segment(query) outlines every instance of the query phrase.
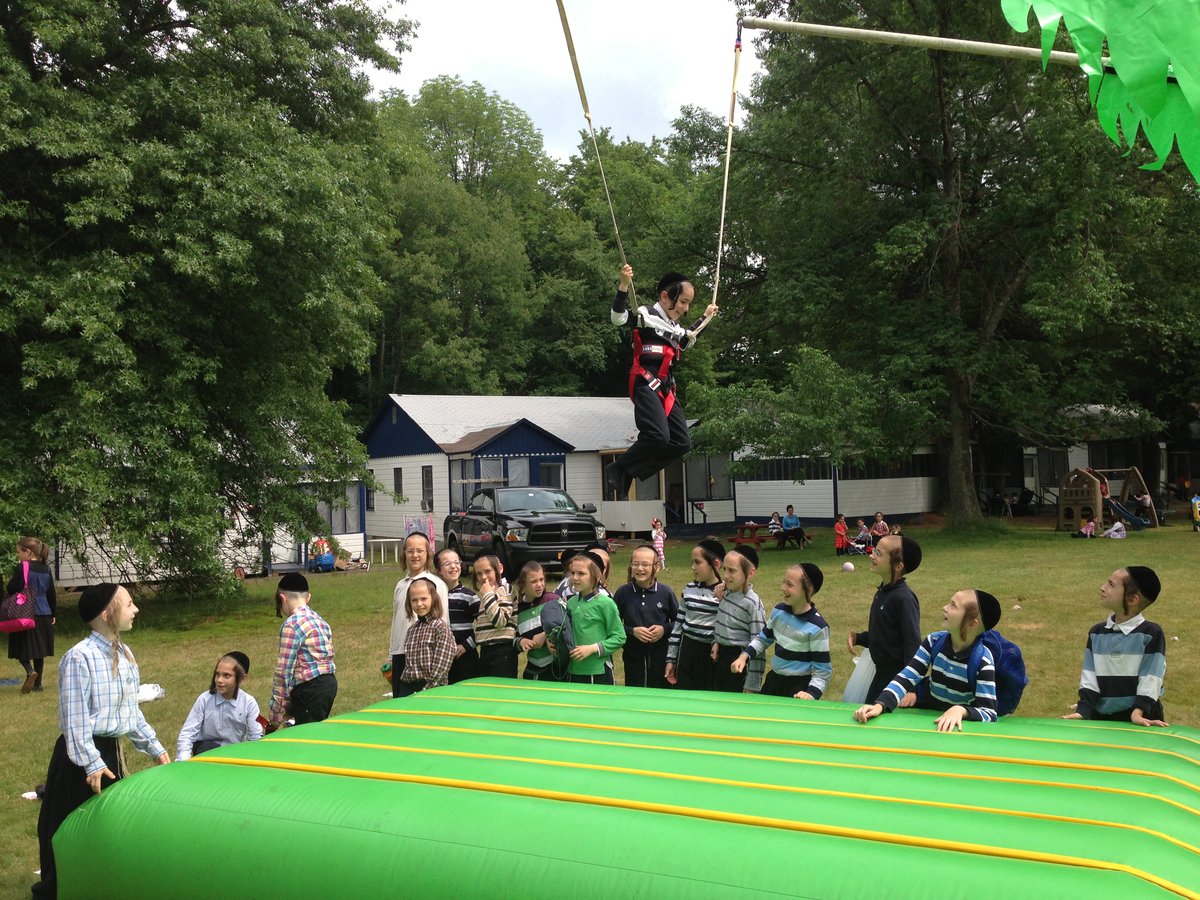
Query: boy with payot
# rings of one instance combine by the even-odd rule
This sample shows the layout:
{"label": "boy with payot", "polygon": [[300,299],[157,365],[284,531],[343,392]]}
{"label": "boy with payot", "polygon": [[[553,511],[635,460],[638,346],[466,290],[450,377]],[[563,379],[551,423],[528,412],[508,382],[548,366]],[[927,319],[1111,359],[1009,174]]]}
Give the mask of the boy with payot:
{"label": "boy with payot", "polygon": [[1108,619],[1090,628],[1086,644],[1076,712],[1064,717],[1129,722],[1145,726],[1166,726],[1161,699],[1165,676],[1165,636],[1160,626],[1145,619],[1143,611],[1157,600],[1162,584],[1154,570],[1144,566],[1130,566],[1113,572],[1099,590],[1101,606],[1110,612]]}

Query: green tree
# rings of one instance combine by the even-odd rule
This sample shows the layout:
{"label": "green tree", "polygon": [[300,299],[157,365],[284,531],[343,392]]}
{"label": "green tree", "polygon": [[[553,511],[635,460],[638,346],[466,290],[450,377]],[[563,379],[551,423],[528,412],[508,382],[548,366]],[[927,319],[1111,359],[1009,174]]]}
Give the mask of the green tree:
{"label": "green tree", "polygon": [[369,164],[375,119],[361,65],[395,66],[409,24],[389,22],[360,3],[311,0],[272,5],[234,0],[93,0],[65,3],[25,0],[0,6],[0,452],[11,462],[0,479],[0,518],[8,530],[37,533],[76,549],[86,540],[129,549],[141,570],[195,577],[219,573],[218,545],[232,524],[249,536],[318,528],[311,499],[296,487],[300,480],[329,486],[360,476],[364,456],[341,406],[324,391],[334,366],[366,364],[379,279],[363,261],[379,254],[382,224],[374,199],[354,176]]}
{"label": "green tree", "polygon": [[[1139,260],[1177,251],[1186,239],[1154,225],[1182,198],[1179,189],[1157,190],[1151,177],[1124,163],[1089,117],[1085,80],[1023,64],[890,47],[772,35],[763,39],[766,73],[755,89],[740,146],[735,231],[745,236],[745,284],[726,297],[731,343],[745,349],[727,378],[780,388],[765,417],[799,424],[788,440],[796,453],[827,452],[836,456],[890,456],[932,438],[940,448],[948,514],[959,523],[978,518],[971,442],[997,433],[1018,441],[1067,440],[1081,428],[1062,416],[1063,408],[1082,402],[1134,403],[1123,376],[1120,344],[1096,341],[1143,302]],[[815,0],[801,4],[761,3],[757,12],[870,28],[999,41],[1012,37],[995,5],[928,0],[906,4]],[[819,391],[840,384],[846,413],[840,430]],[[798,343],[824,351],[825,362],[808,355],[794,363]],[[810,370],[815,362],[829,369],[795,378],[797,363]],[[714,402],[731,402],[738,392],[729,387]]]}

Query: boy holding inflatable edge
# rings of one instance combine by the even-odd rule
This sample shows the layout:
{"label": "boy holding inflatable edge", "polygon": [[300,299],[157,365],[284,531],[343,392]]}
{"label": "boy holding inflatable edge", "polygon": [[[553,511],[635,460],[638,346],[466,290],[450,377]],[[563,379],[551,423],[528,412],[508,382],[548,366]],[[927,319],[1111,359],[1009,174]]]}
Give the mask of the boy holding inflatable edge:
{"label": "boy holding inflatable edge", "polygon": [[1144,566],[1131,566],[1113,572],[1099,590],[1101,606],[1110,612],[1108,618],[1090,629],[1086,643],[1076,712],[1063,718],[1127,721],[1144,726],[1167,726],[1161,701],[1165,676],[1165,637],[1160,626],[1144,619],[1143,611],[1155,602],[1161,590],[1161,583],[1154,570]]}

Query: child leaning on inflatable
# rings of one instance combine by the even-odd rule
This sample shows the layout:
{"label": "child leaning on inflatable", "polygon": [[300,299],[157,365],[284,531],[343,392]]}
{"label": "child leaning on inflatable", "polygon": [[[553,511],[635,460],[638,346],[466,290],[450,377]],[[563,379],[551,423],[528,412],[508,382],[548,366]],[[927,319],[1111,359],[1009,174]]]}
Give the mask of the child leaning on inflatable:
{"label": "child leaning on inflatable", "polygon": [[910,662],[882,692],[875,703],[862,705],[854,714],[855,720],[864,723],[899,706],[915,706],[944,711],[934,723],[939,731],[961,730],[962,720],[993,722],[997,720],[997,702],[995,662],[991,651],[982,640],[984,633],[995,627],[1001,615],[999,602],[992,594],[980,590],[965,590],[956,592],[942,611],[948,630],[927,634]]}

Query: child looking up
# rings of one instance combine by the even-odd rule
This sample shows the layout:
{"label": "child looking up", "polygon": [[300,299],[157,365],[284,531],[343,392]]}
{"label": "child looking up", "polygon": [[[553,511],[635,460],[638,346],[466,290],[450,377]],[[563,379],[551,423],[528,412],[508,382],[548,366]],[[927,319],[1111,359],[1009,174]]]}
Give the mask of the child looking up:
{"label": "child looking up", "polygon": [[672,589],[658,581],[659,564],[655,546],[641,545],[633,550],[628,570],[629,582],[617,589],[615,599],[626,634],[623,656],[626,685],[631,686],[664,688],[668,686],[665,677],[667,658],[668,636],[672,631],[679,607]]}
{"label": "child looking up", "polygon": [[1100,605],[1110,613],[1107,619],[1091,628],[1086,643],[1076,713],[1063,717],[1131,722],[1143,726],[1167,726],[1161,701],[1166,668],[1164,635],[1160,626],[1145,619],[1143,613],[1159,596],[1161,584],[1156,572],[1146,566],[1131,566],[1113,572],[1100,589]]}
{"label": "child looking up", "polygon": [[184,760],[224,745],[261,739],[264,730],[259,722],[259,707],[255,699],[240,687],[248,674],[249,660],[243,653],[222,655],[215,665],[209,689],[198,696],[179,734],[177,741],[177,760]]}
{"label": "child looking up", "polygon": [[473,622],[479,611],[479,599],[473,591],[463,585],[461,580],[462,568],[461,557],[455,549],[443,548],[435,554],[434,561],[437,574],[447,589],[448,621],[456,643],[455,651],[447,682],[451,684],[475,677],[479,674],[479,659],[474,637]]}
{"label": "child looking up", "polygon": [[593,551],[574,556],[567,569],[576,593],[567,602],[572,622],[573,634],[576,645],[570,652],[569,682],[614,685],[612,657],[625,643],[625,632],[621,624],[618,609],[613,599],[600,591],[600,580],[602,576],[602,561]]}
{"label": "child looking up", "polygon": [[921,639],[919,601],[904,579],[907,574],[916,571],[922,559],[921,548],[914,539],[889,535],[879,540],[872,552],[870,570],[884,578],[875,594],[870,608],[868,630],[864,632],[849,631],[848,645],[852,655],[856,646],[867,647],[877,670],[866,695],[867,699],[878,696],[914,655]]}
{"label": "child looking up", "polygon": [[829,627],[811,601],[823,583],[823,572],[813,563],[803,563],[791,566],[785,572],[781,587],[783,602],[776,605],[766,626],[750,643],[732,664],[731,669],[736,673],[743,672],[749,661],[763,656],[773,643],[775,650],[770,669],[762,686],[761,694],[809,700],[820,700],[832,674]]}
{"label": "child looking up", "polygon": [[405,667],[399,678],[401,685],[399,696],[403,697],[430,688],[446,684],[456,646],[450,627],[445,621],[437,588],[438,580],[433,575],[423,574],[414,578],[406,593],[405,610],[410,619],[405,645]]}
{"label": "child looking up", "polygon": [[475,639],[480,651],[480,674],[485,676],[517,678],[517,665],[515,617],[511,596],[502,581],[502,565],[496,556],[480,555],[473,561],[473,574],[475,589],[480,598],[479,611],[473,624]]}
{"label": "child looking up", "polygon": [[982,590],[957,591],[943,608],[943,620],[948,629],[925,636],[913,658],[872,704],[862,705],[854,714],[855,720],[864,723],[886,711],[890,712],[898,706],[915,706],[944,711],[935,722],[938,731],[961,730],[962,720],[993,722],[997,719],[994,657],[982,640],[982,634],[1000,621],[1000,604],[994,596]]}
{"label": "child looking up", "polygon": [[562,680],[554,677],[553,656],[546,646],[546,635],[541,622],[541,608],[546,602],[559,600],[558,595],[545,590],[546,581],[544,569],[540,563],[531,560],[523,566],[515,584],[517,606],[516,619],[518,649],[526,654],[527,661],[522,677],[531,680]]}
{"label": "child looking up", "polygon": [[715,665],[711,650],[714,637],[721,582],[718,572],[725,555],[725,548],[717,540],[705,539],[693,548],[691,556],[692,581],[684,587],[680,604],[680,612],[675,621],[669,641],[665,671],[665,681],[686,690],[712,690],[715,677]]}
{"label": "child looking up", "polygon": [[740,671],[735,671],[732,665],[742,651],[765,627],[765,608],[750,583],[759,562],[756,549],[748,545],[742,545],[726,554],[721,566],[721,576],[725,586],[725,591],[719,602],[711,651],[712,658],[716,664],[714,690],[728,692],[759,692],[766,660],[757,657]]}

